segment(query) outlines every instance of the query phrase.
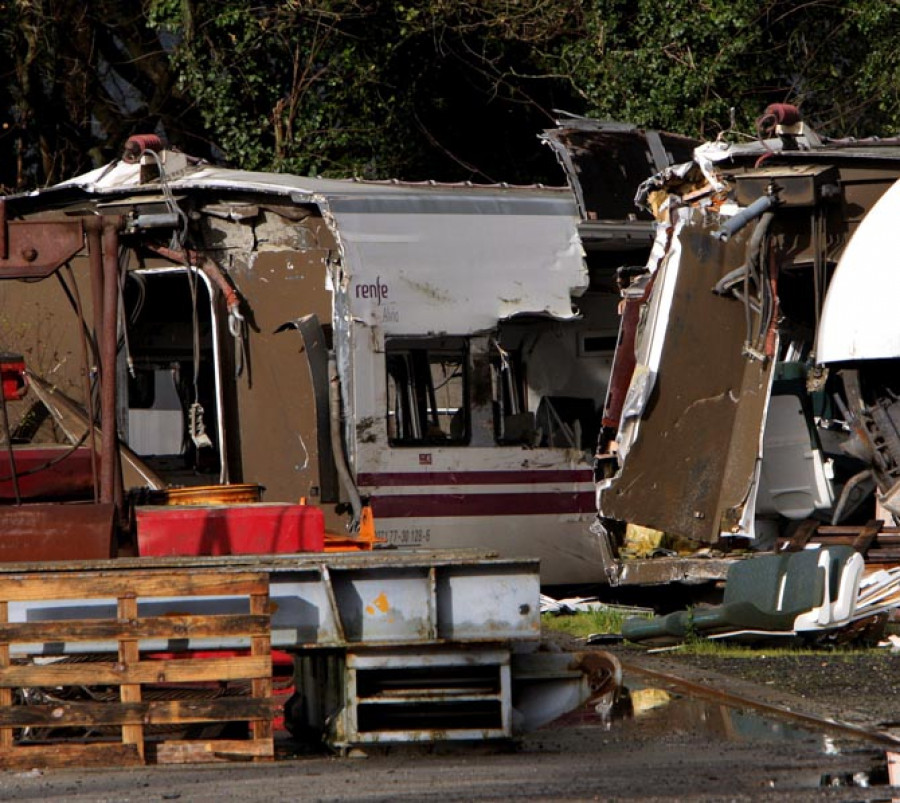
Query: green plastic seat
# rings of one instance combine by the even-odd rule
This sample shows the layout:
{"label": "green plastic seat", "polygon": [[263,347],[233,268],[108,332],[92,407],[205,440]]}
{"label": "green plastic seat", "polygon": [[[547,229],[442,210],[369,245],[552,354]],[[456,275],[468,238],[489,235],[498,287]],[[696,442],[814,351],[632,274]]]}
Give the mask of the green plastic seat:
{"label": "green plastic seat", "polygon": [[624,622],[622,632],[625,639],[633,641],[681,641],[691,632],[708,635],[733,630],[792,631],[797,617],[823,605],[827,601],[825,584],[826,570],[820,563],[824,553],[819,550],[805,550],[800,552],[761,555],[734,563],[729,569],[722,604],[711,608],[680,611],[651,619],[630,618]]}

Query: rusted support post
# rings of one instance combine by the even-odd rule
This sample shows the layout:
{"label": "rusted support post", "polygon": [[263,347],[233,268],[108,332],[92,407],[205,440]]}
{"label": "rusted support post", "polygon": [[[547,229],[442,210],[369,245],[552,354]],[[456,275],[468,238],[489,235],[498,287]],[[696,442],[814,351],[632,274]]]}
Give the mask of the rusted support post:
{"label": "rusted support post", "polygon": [[11,430],[9,421],[6,397],[4,392],[0,388],[0,410],[2,410],[2,415],[3,433],[5,437],[10,471],[10,476],[15,496],[16,506],[22,503],[13,446],[11,439]]}
{"label": "rusted support post", "polygon": [[7,213],[6,204],[4,199],[0,199],[0,260],[6,260],[8,257],[8,240]]}
{"label": "rusted support post", "polygon": [[88,245],[93,316],[93,331],[95,348],[99,350],[100,338],[102,329],[103,286],[102,242],[101,237],[102,219],[96,218],[86,218],[85,224]]}
{"label": "rusted support post", "polygon": [[[77,280],[69,263],[66,268],[71,286],[71,294],[76,306],[76,312],[79,323],[81,349],[83,368],[83,384],[86,408],[88,412],[88,441],[90,448],[92,482],[94,502],[99,502],[99,493],[100,485],[98,460],[99,456],[96,439],[96,416],[91,378],[91,371],[93,351],[88,344],[88,328],[84,316],[84,312]],[[57,273],[57,277],[62,285],[66,286],[61,274]]]}
{"label": "rusted support post", "polygon": [[118,232],[120,218],[104,218],[102,233],[102,275],[103,281],[101,327],[98,337],[99,341],[101,372],[101,487],[100,500],[104,503],[119,503],[116,492],[119,457],[116,414],[116,364],[118,309]]}

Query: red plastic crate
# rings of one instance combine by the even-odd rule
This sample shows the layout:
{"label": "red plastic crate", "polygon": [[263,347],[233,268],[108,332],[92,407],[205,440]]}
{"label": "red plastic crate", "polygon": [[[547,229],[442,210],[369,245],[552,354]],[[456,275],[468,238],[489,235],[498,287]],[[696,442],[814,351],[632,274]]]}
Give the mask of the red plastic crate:
{"label": "red plastic crate", "polygon": [[25,363],[22,355],[3,353],[0,356],[0,384],[2,388],[3,398],[8,401],[21,399],[26,391],[26,382],[24,374],[25,368]]}
{"label": "red plastic crate", "polygon": [[313,506],[272,503],[256,503],[237,506],[149,506],[136,508],[137,538],[139,555],[159,557],[178,556],[272,554],[324,551],[324,517],[321,509]]}

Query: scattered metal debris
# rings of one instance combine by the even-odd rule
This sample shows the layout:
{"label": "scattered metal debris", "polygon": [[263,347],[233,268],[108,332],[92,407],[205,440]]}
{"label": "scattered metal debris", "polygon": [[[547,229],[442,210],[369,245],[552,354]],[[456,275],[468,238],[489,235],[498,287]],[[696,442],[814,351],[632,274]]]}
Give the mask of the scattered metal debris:
{"label": "scattered metal debris", "polygon": [[[834,526],[858,540],[870,522],[891,516],[895,488],[900,488],[896,373],[900,336],[890,305],[897,274],[891,244],[896,238],[896,209],[900,199],[900,139],[833,142],[817,137],[792,110],[783,122],[760,131],[758,141],[734,145],[723,141],[699,145],[689,163],[662,171],[642,186],[637,202],[657,220],[656,239],[647,264],[624,275],[622,331],[607,402],[611,420],[605,420],[597,464],[600,514],[615,556],[613,583],[663,582],[691,576],[724,576],[728,561],[703,568],[693,556],[705,548],[717,559],[746,551],[772,551],[803,531],[807,541],[825,540]],[[657,535],[654,548],[639,555],[628,554],[626,536],[638,526]],[[863,553],[874,542],[854,544]]]}

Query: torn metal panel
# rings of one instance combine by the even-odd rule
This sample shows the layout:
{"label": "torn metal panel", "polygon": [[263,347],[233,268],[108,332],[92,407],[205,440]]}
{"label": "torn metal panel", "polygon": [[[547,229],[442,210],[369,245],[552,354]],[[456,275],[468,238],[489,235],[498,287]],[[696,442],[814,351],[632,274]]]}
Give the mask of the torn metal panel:
{"label": "torn metal panel", "polygon": [[[723,244],[709,236],[716,226],[695,212],[690,226],[685,226],[676,236],[679,243],[678,269],[670,290],[670,305],[665,312],[657,308],[653,321],[663,336],[647,349],[651,356],[644,363],[653,375],[652,389],[644,391],[645,406],[640,410],[640,424],[624,460],[621,473],[601,495],[602,515],[681,535],[705,544],[717,541],[721,531],[740,531],[740,520],[755,478],[772,365],[743,355],[746,333],[742,307],[735,299],[718,296],[710,290],[722,276],[743,261],[748,235],[744,232]],[[636,389],[642,374],[638,373],[631,389]],[[623,418],[629,415],[627,399]]]}
{"label": "torn metal panel", "polygon": [[[80,406],[69,399],[54,386],[34,374],[29,374],[28,378],[30,387],[46,408],[51,416],[70,442],[76,444],[86,441],[90,442],[87,436],[89,421]],[[165,483],[159,476],[125,445],[120,444],[119,449],[125,487],[146,487],[153,490],[162,489]],[[95,442],[99,444],[101,433],[96,427]]]}
{"label": "torn metal panel", "polygon": [[311,379],[315,405],[320,489],[320,501],[325,502],[338,502],[339,498],[337,470],[330,435],[330,409],[329,400],[330,378],[328,374],[328,350],[323,330],[317,316],[313,313],[303,317],[294,324],[302,337]]}
{"label": "torn metal panel", "polygon": [[630,124],[575,118],[560,120],[557,129],[544,132],[543,139],[554,151],[564,168],[576,198],[583,223],[581,231],[588,248],[618,245],[646,247],[653,236],[652,219],[647,213],[636,209],[633,200],[638,187],[651,175],[662,171],[671,165],[688,161],[699,142],[687,137],[639,128]]}
{"label": "torn metal panel", "polygon": [[639,585],[643,586],[664,585],[674,583],[699,584],[724,580],[733,562],[733,558],[715,557],[682,557],[678,558],[662,557],[659,558],[623,561],[620,565],[617,580],[618,585]]}
{"label": "torn metal panel", "polygon": [[[234,383],[239,408],[241,475],[266,485],[266,499],[290,501],[304,496],[317,504],[322,494],[321,462],[313,379],[305,363],[301,340],[291,333],[279,331],[303,310],[330,320],[330,294],[325,287],[325,266],[330,252],[310,249],[305,251],[283,250],[257,253],[252,269],[235,273],[251,314],[253,328],[247,337],[247,376]],[[333,498],[334,489],[330,484],[330,470],[326,468],[328,498]]]}

